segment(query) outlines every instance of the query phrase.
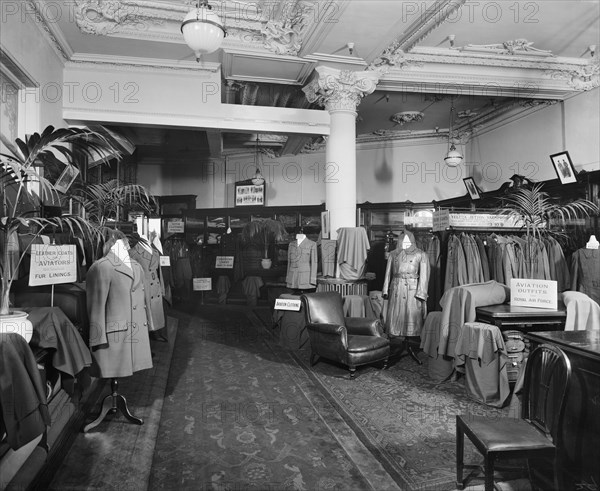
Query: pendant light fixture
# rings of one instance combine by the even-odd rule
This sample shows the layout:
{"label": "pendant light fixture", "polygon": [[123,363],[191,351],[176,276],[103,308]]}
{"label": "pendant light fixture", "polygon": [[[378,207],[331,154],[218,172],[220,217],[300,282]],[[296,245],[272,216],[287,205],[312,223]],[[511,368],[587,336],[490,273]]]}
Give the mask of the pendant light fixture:
{"label": "pendant light fixture", "polygon": [[264,184],[265,180],[260,171],[260,162],[261,156],[259,146],[259,136],[257,133],[256,141],[255,162],[256,170],[255,174],[251,180],[253,184],[257,186]]}
{"label": "pendant light fixture", "polygon": [[196,55],[196,61],[199,62],[202,55],[211,53],[217,50],[221,45],[226,34],[226,32],[218,15],[212,11],[212,7],[208,4],[208,0],[198,0],[196,7],[189,11],[183,20],[181,29],[185,42]]}
{"label": "pendant light fixture", "polygon": [[449,142],[449,150],[444,160],[449,167],[455,167],[463,162],[463,156],[456,148],[453,141],[453,132],[454,110],[455,112],[454,103],[454,97],[451,100],[451,105],[449,127],[448,144]]}

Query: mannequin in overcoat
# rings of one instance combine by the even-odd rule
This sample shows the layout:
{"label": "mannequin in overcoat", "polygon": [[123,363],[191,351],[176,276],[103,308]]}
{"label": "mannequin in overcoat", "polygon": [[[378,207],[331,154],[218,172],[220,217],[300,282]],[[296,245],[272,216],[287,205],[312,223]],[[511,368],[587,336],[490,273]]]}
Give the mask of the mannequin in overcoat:
{"label": "mannequin in overcoat", "polygon": [[299,292],[302,291],[315,289],[317,285],[317,274],[318,264],[316,243],[305,237],[303,229],[298,229],[295,240],[290,243],[288,247],[288,263],[286,279],[286,283],[287,287]]}
{"label": "mannequin in overcoat", "polygon": [[127,239],[116,239],[112,237],[109,242],[110,248],[104,257],[94,262],[88,272],[86,279],[87,306],[90,325],[90,346],[92,350],[92,376],[107,378],[127,377],[137,371],[153,367],[148,332],[153,328],[150,304],[149,288],[145,285],[145,276],[142,267],[129,257]]}
{"label": "mannequin in overcoat", "polygon": [[385,330],[389,337],[407,337],[420,335],[426,313],[426,304],[430,271],[429,259],[427,253],[417,248],[414,236],[411,231],[406,231],[399,238],[397,248],[391,252],[388,258],[382,294],[387,296],[388,300],[387,313],[385,320]]}
{"label": "mannequin in overcoat", "polygon": [[136,243],[129,251],[130,257],[141,265],[143,269],[149,289],[153,326],[152,331],[157,331],[165,327],[166,323],[163,302],[163,293],[164,289],[163,284],[162,277],[160,273],[160,254],[158,250],[150,245],[149,241],[142,237]]}

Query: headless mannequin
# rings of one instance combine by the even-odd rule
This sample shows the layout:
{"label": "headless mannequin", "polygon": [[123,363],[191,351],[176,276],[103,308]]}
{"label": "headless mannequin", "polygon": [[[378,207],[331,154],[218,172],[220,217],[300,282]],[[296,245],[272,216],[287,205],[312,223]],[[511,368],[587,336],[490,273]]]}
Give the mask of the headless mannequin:
{"label": "headless mannequin", "polygon": [[598,249],[600,245],[595,235],[591,235],[589,240],[586,245],[586,249]]}
{"label": "headless mannequin", "polygon": [[110,251],[114,253],[123,263],[125,265],[130,269],[132,269],[131,257],[129,255],[128,251],[128,247],[122,239],[119,239],[111,246]]}
{"label": "headless mannequin", "polygon": [[[290,279],[290,268],[297,264],[300,256],[291,257],[290,254],[297,254],[292,252],[292,242],[288,251],[288,271],[286,281],[288,288],[291,288],[294,295],[300,295],[303,293],[310,293],[316,291],[316,286],[312,287],[312,281],[311,286],[307,285],[292,285],[289,283],[295,281]],[[300,251],[300,245],[304,243],[303,249],[307,245],[311,245],[315,248],[313,252],[314,254],[314,258],[311,254],[311,257],[305,256],[305,260],[310,260],[311,267],[316,264],[316,244],[312,243],[307,238],[302,227],[297,227],[295,237],[297,243],[293,246],[295,251]],[[316,279],[316,268],[313,273]]]}
{"label": "headless mannequin", "polygon": [[296,239],[299,246],[301,244],[304,239],[305,241],[306,235],[302,233],[297,233],[296,235]]}
{"label": "headless mannequin", "polygon": [[[118,378],[111,378],[111,393],[105,397],[101,405],[101,409],[100,413],[96,419],[88,424],[83,428],[83,432],[87,432],[100,424],[109,413],[112,414],[120,411],[125,417],[129,421],[135,424],[142,425],[143,420],[132,415],[127,405],[127,402],[124,396],[118,393]],[[114,244],[110,247],[110,251],[129,269],[133,269],[131,257],[129,256],[128,247],[123,239],[117,239]]]}

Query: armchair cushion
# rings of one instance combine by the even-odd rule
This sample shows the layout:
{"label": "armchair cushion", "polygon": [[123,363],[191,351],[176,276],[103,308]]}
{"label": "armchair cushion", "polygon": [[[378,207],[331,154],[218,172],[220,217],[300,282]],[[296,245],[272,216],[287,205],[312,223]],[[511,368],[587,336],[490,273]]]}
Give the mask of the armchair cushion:
{"label": "armchair cushion", "polygon": [[351,353],[362,353],[370,351],[388,347],[389,345],[389,341],[387,338],[375,336],[370,336],[350,335],[348,338],[348,346],[347,351]]}
{"label": "armchair cushion", "polygon": [[343,312],[343,308],[342,297],[338,292],[332,291],[326,292],[318,292],[307,295],[303,295],[304,300],[307,305],[306,312],[307,318],[307,322],[311,324],[325,324],[329,323],[341,325],[345,325],[345,318]]}
{"label": "armchair cushion", "polygon": [[376,319],[369,319],[361,317],[347,317],[345,320],[345,325],[348,331],[348,334],[356,335],[375,336],[384,336],[383,326],[380,320]]}

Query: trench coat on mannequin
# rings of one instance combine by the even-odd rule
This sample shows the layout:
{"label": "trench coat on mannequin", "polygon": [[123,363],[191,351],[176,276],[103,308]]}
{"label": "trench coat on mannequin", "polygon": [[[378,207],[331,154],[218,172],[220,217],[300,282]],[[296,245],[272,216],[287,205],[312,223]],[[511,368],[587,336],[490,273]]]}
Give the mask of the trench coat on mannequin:
{"label": "trench coat on mannequin", "polygon": [[[387,314],[385,320],[385,330],[389,337],[408,336],[419,336],[422,328],[424,319],[427,313],[426,304],[430,269],[428,254],[416,247],[414,235],[409,231],[407,231],[399,237],[397,249],[391,252],[388,259],[382,293],[388,296]],[[410,238],[411,244],[407,249],[402,249],[402,245],[405,235]]]}
{"label": "trench coat on mannequin", "polygon": [[158,330],[164,328],[166,323],[163,302],[163,295],[164,289],[162,277],[159,273],[160,263],[160,254],[158,250],[154,248],[148,250],[139,242],[129,250],[130,257],[141,265],[144,271],[149,289],[153,326],[153,330]]}
{"label": "trench coat on mannequin", "polygon": [[130,269],[111,251],[107,255],[93,263],[88,272],[86,279],[87,306],[90,325],[90,346],[92,350],[93,363],[91,371],[93,376],[105,378],[113,378],[129,376],[140,370],[152,368],[151,352],[148,331],[153,328],[150,306],[149,290],[145,285],[145,277],[142,267],[133,260]]}

